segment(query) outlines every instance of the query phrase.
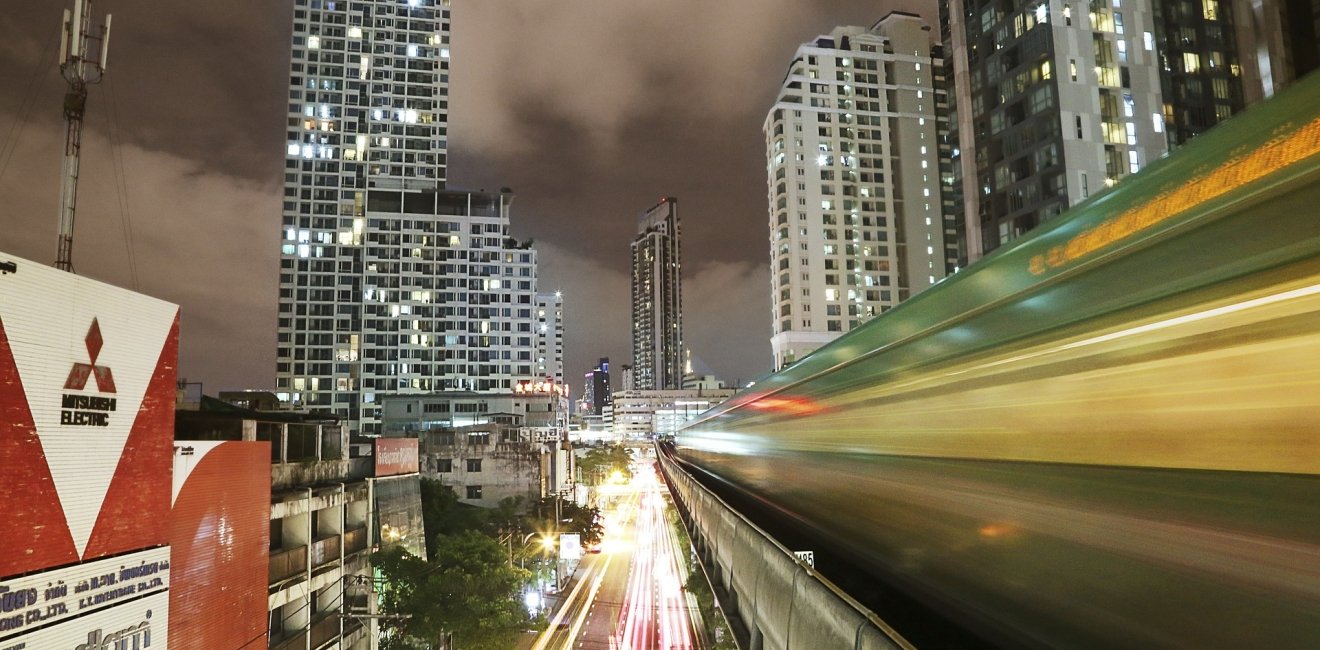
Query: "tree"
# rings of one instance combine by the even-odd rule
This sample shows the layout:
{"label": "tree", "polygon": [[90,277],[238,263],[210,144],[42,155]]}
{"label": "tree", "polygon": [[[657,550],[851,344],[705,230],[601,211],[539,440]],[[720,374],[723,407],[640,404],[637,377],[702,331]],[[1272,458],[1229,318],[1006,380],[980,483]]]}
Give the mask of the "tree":
{"label": "tree", "polygon": [[582,479],[585,484],[598,485],[612,478],[617,471],[623,480],[629,480],[632,476],[631,468],[632,458],[631,453],[628,448],[620,444],[599,446],[590,450],[578,461],[578,466],[581,470]]}
{"label": "tree", "polygon": [[522,586],[530,577],[526,571],[508,565],[505,550],[499,543],[476,532],[471,531],[453,535],[437,535],[434,542],[435,551],[429,563],[395,546],[374,555],[373,562],[383,577],[382,613],[408,617],[383,624],[390,630],[381,647],[391,650],[433,648],[448,634],[456,646],[469,650],[492,650],[512,647],[515,638],[530,622],[520,598]]}
{"label": "tree", "polygon": [[538,531],[566,533],[578,533],[583,544],[591,544],[599,542],[603,534],[603,527],[600,522],[599,509],[594,507],[583,507],[558,497],[547,497],[538,502],[534,511],[528,518],[531,528]]}
{"label": "tree", "polygon": [[426,532],[428,556],[435,556],[435,539],[441,535],[454,535],[469,531],[479,531],[491,536],[496,536],[522,525],[520,515],[523,501],[519,498],[504,499],[496,508],[488,509],[461,503],[454,489],[437,480],[422,478],[421,483],[421,497],[424,527]]}

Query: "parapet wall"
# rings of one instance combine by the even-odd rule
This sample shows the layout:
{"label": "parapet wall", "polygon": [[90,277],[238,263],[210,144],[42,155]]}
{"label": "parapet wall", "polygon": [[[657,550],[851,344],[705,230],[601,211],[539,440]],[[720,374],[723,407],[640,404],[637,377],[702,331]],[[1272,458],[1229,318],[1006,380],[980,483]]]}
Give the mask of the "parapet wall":
{"label": "parapet wall", "polygon": [[688,532],[740,648],[751,650],[814,650],[834,648],[853,648],[859,650],[906,650],[913,647],[881,619],[852,599],[700,484],[662,452],[658,456],[672,495],[679,504]]}

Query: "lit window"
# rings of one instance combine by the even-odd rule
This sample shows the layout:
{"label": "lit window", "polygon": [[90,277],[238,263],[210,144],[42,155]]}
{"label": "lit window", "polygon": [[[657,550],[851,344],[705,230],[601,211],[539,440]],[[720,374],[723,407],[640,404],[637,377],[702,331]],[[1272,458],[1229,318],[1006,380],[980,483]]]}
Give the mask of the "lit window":
{"label": "lit window", "polygon": [[287,155],[297,156],[300,152],[300,147],[298,143],[289,143],[287,147]]}
{"label": "lit window", "polygon": [[319,36],[310,36],[308,39],[308,49],[319,49],[320,45],[320,41]]}
{"label": "lit window", "polygon": [[1152,113],[1152,118],[1153,128],[1156,133],[1162,133],[1164,129],[1164,121],[1162,113]]}
{"label": "lit window", "polygon": [[1147,31],[1143,33],[1143,37],[1144,47],[1146,51],[1154,51],[1154,40],[1152,32]]}
{"label": "lit window", "polygon": [[1035,18],[1038,23],[1043,23],[1047,22],[1048,14],[1048,9],[1047,4],[1043,3],[1035,7]]}
{"label": "lit window", "polygon": [[440,48],[440,56],[443,58],[450,58],[450,52],[449,48]]}
{"label": "lit window", "polygon": [[418,47],[414,44],[409,44],[407,47],[407,57],[418,57]]}
{"label": "lit window", "polygon": [[1183,52],[1183,59],[1184,71],[1188,73],[1194,73],[1199,71],[1200,67],[1200,57],[1198,53],[1192,52]]}

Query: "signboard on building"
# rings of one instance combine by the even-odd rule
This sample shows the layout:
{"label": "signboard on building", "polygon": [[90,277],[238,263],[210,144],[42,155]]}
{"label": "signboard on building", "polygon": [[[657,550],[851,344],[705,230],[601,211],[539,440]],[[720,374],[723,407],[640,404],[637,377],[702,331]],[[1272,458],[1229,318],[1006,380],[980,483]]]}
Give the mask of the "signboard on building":
{"label": "signboard on building", "polygon": [[169,591],[170,643],[179,648],[246,648],[257,638],[264,647],[268,615],[270,509],[270,443],[262,441],[180,441],[175,443],[173,507],[171,518],[171,566],[173,581]]}
{"label": "signboard on building", "polygon": [[125,649],[164,650],[169,646],[167,641],[169,593],[160,592],[30,632],[22,637],[0,641],[0,650],[34,650],[43,649],[94,650]]}
{"label": "signboard on building", "polygon": [[559,543],[560,557],[561,560],[580,560],[582,556],[582,551],[579,534],[561,534]]}
{"label": "signboard on building", "polygon": [[375,450],[375,476],[379,477],[413,473],[417,473],[419,468],[418,440],[414,438],[377,438]]}
{"label": "signboard on building", "polygon": [[[80,617],[115,609],[120,598],[103,594],[102,587],[121,590],[144,582],[129,569],[126,558],[138,558],[133,552],[150,549],[157,570],[145,584],[161,577],[161,584],[146,589],[160,591],[168,585],[168,554],[170,501],[172,448],[178,337],[178,307],[166,302],[0,253],[12,269],[0,276],[0,464],[7,476],[0,484],[0,502],[6,503],[6,519],[0,530],[0,580],[23,574],[41,583],[39,603],[53,608],[40,611],[44,621],[66,620],[41,630],[41,634],[86,623]],[[12,630],[0,649],[25,644],[27,648],[56,647]],[[153,609],[151,628],[164,638],[166,607]],[[82,566],[114,555],[113,570]],[[24,628],[30,611],[11,596],[5,602],[23,610]],[[102,606],[78,607],[78,597],[98,600]],[[107,613],[96,620],[111,620],[120,615]],[[109,625],[103,635],[124,631]],[[96,579],[81,577],[83,571],[94,571]],[[11,621],[17,610],[0,612]],[[69,594],[59,596],[61,580]]]}

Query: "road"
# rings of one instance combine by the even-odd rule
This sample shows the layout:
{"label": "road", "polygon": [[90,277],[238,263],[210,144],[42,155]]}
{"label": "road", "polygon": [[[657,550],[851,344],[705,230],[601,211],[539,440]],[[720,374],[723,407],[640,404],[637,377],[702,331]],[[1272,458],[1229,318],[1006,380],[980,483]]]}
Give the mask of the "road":
{"label": "road", "polygon": [[612,489],[600,508],[605,519],[605,537],[600,554],[586,554],[555,606],[548,629],[534,641],[533,650],[567,649],[700,650],[699,618],[694,598],[681,588],[687,577],[679,556],[685,553],[667,522],[666,511],[671,507],[665,487],[659,482],[652,462],[639,463],[631,483]]}

